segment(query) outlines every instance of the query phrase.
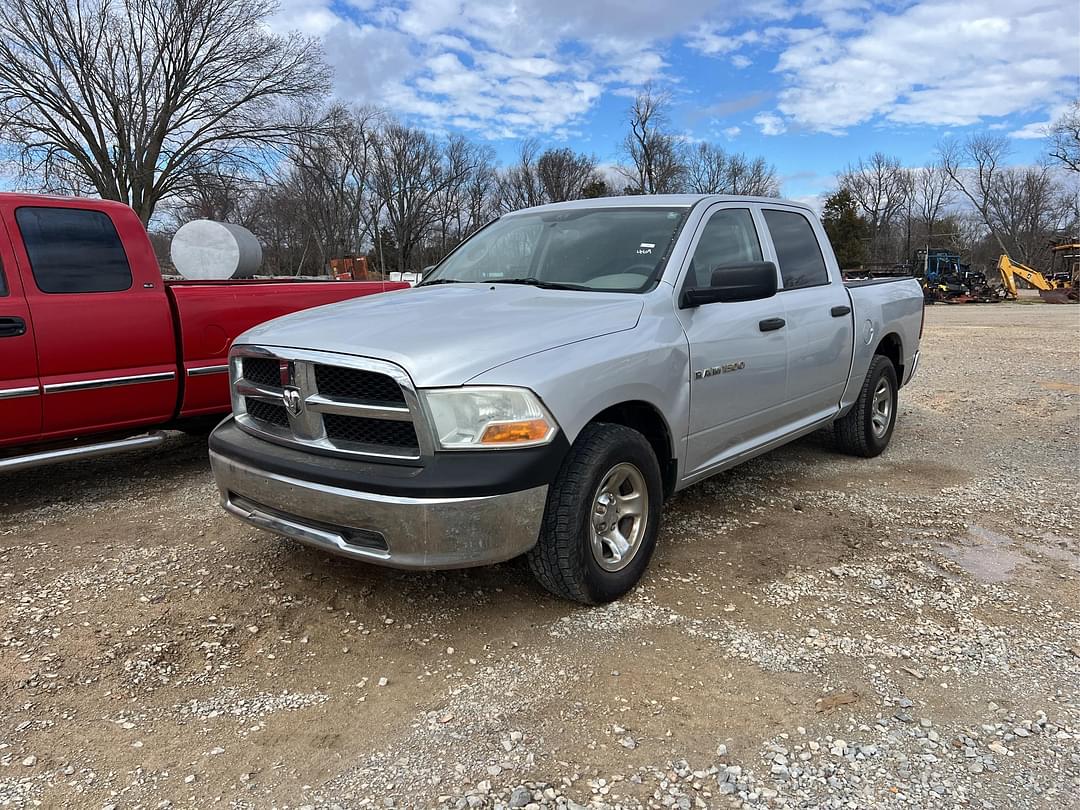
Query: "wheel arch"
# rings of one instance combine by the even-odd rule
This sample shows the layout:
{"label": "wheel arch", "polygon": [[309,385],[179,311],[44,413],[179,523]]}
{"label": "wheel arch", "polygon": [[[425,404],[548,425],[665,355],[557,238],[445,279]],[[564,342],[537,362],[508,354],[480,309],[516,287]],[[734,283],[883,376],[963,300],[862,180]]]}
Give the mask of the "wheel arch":
{"label": "wheel arch", "polygon": [[629,400],[608,406],[588,420],[587,424],[599,423],[618,424],[638,431],[648,440],[653,449],[660,467],[663,481],[665,499],[673,493],[678,477],[678,461],[671,430],[661,411],[654,404],[641,400]]}
{"label": "wheel arch", "polygon": [[897,332],[890,332],[881,338],[874,351],[874,355],[881,355],[887,357],[892,363],[896,371],[898,383],[902,386],[904,378],[904,364],[903,341]]}

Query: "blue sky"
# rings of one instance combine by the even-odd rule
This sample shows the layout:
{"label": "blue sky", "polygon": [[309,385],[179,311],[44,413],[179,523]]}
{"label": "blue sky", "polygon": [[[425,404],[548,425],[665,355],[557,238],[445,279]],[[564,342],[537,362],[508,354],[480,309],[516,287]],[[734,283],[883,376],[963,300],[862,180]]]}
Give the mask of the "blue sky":
{"label": "blue sky", "polygon": [[544,145],[567,146],[595,154],[602,164],[617,164],[630,96],[645,82],[671,93],[670,128],[687,139],[715,141],[734,151],[763,155],[777,167],[786,196],[811,200],[832,188],[835,173],[856,158],[880,149],[916,166],[929,161],[939,140],[989,130],[1011,137],[1014,163],[1034,162],[1043,152],[1042,128],[1080,94],[1080,3],[1075,0],[925,0],[871,3],[860,0],[750,0],[740,3],[711,0],[467,0],[284,0],[273,27],[320,36],[335,74],[335,94],[349,101],[379,105],[406,121],[439,132],[458,131],[491,144],[503,161],[511,160],[522,137],[537,137]]}

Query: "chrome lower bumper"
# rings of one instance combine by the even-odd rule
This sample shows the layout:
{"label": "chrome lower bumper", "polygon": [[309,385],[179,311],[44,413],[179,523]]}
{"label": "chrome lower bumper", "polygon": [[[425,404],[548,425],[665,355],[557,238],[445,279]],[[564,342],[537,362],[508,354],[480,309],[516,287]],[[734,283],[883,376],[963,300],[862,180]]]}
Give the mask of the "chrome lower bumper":
{"label": "chrome lower bumper", "polygon": [[479,497],[431,498],[400,497],[358,492],[263,472],[212,452],[209,456],[225,510],[243,521],[333,554],[393,567],[417,569],[459,568],[500,562],[522,554],[536,543],[547,497],[547,486],[505,494]]}

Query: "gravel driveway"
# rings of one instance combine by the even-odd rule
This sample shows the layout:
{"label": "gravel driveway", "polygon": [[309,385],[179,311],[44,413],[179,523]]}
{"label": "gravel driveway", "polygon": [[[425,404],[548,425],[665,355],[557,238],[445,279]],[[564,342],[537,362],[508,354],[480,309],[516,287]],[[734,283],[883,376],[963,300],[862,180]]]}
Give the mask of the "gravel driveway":
{"label": "gravel driveway", "polygon": [[657,555],[643,585],[620,603],[590,610],[543,594],[520,562],[465,572],[405,574],[332,559],[228,519],[218,508],[202,442],[178,436],[160,450],[0,477],[0,805],[63,807],[637,807],[1080,808],[1080,485],[1080,307],[1018,304],[929,308],[920,375],[902,394],[899,424],[888,453],[869,462],[836,455],[819,434],[679,494],[669,505]]}

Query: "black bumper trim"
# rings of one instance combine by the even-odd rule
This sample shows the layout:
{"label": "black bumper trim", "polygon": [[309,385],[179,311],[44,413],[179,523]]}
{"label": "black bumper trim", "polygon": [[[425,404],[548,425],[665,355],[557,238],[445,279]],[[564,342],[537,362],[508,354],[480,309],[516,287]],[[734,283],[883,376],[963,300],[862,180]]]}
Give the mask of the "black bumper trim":
{"label": "black bumper trim", "polygon": [[437,452],[425,466],[418,466],[345,459],[304,452],[261,440],[240,430],[230,417],[210,434],[209,444],[211,451],[256,469],[322,485],[375,494],[416,498],[477,497],[511,493],[551,484],[570,449],[561,431],[549,445],[512,450]]}

